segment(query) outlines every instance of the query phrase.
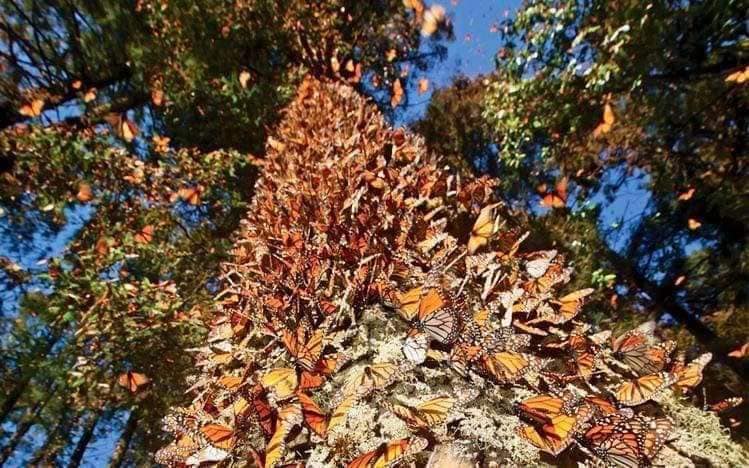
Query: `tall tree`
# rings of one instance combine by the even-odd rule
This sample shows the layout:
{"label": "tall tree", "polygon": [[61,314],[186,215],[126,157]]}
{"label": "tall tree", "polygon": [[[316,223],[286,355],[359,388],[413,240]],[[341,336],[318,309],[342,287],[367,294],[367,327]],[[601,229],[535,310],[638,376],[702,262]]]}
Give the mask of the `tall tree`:
{"label": "tall tree", "polygon": [[[521,174],[532,175],[525,197],[531,199],[535,187],[547,184],[539,198],[551,193],[556,182],[566,176],[570,181],[568,207],[580,207],[595,197],[611,201],[618,188],[644,176],[646,184],[643,196],[648,201],[644,209],[615,224],[624,240],[617,244],[604,234],[608,248],[600,252],[604,267],[617,274],[621,285],[643,292],[661,316],[669,315],[685,325],[695,338],[741,375],[746,375],[746,364],[725,355],[741,343],[747,311],[747,226],[749,209],[742,184],[747,175],[747,88],[742,77],[749,63],[746,48],[745,2],[729,0],[718,2],[555,2],[541,0],[525,2],[516,16],[502,25],[503,46],[497,54],[497,74],[487,95],[484,114],[495,132],[501,163]],[[730,317],[709,327],[702,319],[718,312]],[[611,226],[598,226],[604,231],[611,231]]]}
{"label": "tall tree", "polygon": [[[219,262],[226,258],[229,240],[252,193],[253,157],[229,149],[255,153],[261,151],[266,132],[302,74],[311,73],[362,84],[362,79],[375,80],[388,96],[395,80],[407,85],[406,66],[426,66],[441,50],[437,41],[429,43],[434,52],[418,53],[420,14],[394,0],[372,2],[340,1],[169,2],[73,1],[63,3],[13,0],[0,4],[0,79],[0,129],[0,210],[12,257],[0,263],[10,290],[23,291],[18,312],[11,309],[2,324],[8,339],[2,341],[2,417],[16,429],[25,427],[29,414],[47,438],[32,458],[52,463],[71,444],[70,429],[90,423],[92,412],[132,409],[139,424],[124,429],[122,440],[146,441],[133,449],[141,459],[159,440],[139,435],[155,433],[166,408],[179,402],[191,359],[185,352],[203,334]],[[54,253],[39,238],[40,232],[65,246]],[[53,398],[47,391],[53,381],[64,398]],[[80,463],[88,441],[82,441],[74,451]],[[33,411],[44,398],[52,398],[42,411]],[[384,105],[391,106],[390,97],[380,95]]]}

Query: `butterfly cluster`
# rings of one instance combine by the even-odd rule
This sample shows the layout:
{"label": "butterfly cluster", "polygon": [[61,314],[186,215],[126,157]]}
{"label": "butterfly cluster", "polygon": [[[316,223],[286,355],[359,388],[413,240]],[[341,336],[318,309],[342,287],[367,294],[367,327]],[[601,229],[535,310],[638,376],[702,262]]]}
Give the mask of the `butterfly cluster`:
{"label": "butterfly cluster", "polygon": [[217,312],[206,345],[195,350],[199,374],[191,381],[192,405],[175,410],[163,423],[175,440],[156,454],[157,462],[173,465],[228,464],[238,460],[251,466],[304,466],[312,459],[324,466],[384,467],[424,458],[449,444],[473,439],[458,422],[478,400],[498,398],[492,387],[522,387],[536,396],[517,402],[518,435],[540,450],[556,455],[574,446],[581,456],[603,466],[647,467],[670,437],[671,420],[637,409],[669,389],[689,390],[698,385],[709,354],[689,363],[673,357],[674,343],[657,341],[651,323],[612,339],[605,333],[592,334],[577,318],[592,289],[557,294],[572,275],[561,254],[553,250],[527,252],[522,244],[528,236],[514,225],[493,197],[494,182],[486,177],[463,181],[426,152],[417,136],[389,128],[375,108],[348,87],[305,79],[259,164],[263,171],[251,206],[236,241],[232,261],[226,264]]}

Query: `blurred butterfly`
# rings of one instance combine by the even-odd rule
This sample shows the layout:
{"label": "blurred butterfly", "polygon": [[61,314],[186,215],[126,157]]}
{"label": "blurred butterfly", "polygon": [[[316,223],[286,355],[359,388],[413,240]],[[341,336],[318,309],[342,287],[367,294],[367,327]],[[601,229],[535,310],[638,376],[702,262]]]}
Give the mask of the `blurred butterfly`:
{"label": "blurred butterfly", "polygon": [[568,179],[565,177],[560,180],[556,183],[555,190],[547,193],[543,197],[540,202],[540,205],[544,207],[560,209],[566,206],[568,195]]}
{"label": "blurred butterfly", "polygon": [[546,363],[532,355],[508,351],[504,351],[487,355],[482,358],[483,369],[501,383],[509,383],[514,382],[523,377],[530,371],[534,370],[538,370]]}
{"label": "blurred butterfly", "polygon": [[469,254],[475,253],[478,249],[487,244],[491,237],[499,231],[499,225],[500,219],[496,215],[496,209],[501,203],[498,203],[485,206],[480,212],[474,224],[471,233],[467,246]]}
{"label": "blurred butterfly", "polygon": [[120,374],[118,378],[118,384],[126,389],[132,393],[136,393],[143,387],[147,386],[151,381],[145,374],[129,371]]}
{"label": "blurred butterfly", "polygon": [[709,410],[718,414],[726,412],[740,405],[743,401],[743,397],[730,397],[708,406]]}
{"label": "blurred butterfly", "polygon": [[402,347],[403,355],[410,361],[416,364],[421,364],[426,360],[429,342],[429,338],[427,334],[416,331],[415,333],[409,333]]}
{"label": "blurred butterfly", "polygon": [[299,392],[297,396],[301,406],[304,421],[311,430],[321,437],[325,437],[328,425],[327,416],[323,413],[319,407],[309,395]]}
{"label": "blurred butterfly", "polygon": [[262,375],[260,380],[264,388],[268,389],[273,391],[278,399],[283,400],[294,395],[298,386],[298,379],[296,370],[291,368],[276,368]]}
{"label": "blurred butterfly", "polygon": [[311,333],[309,328],[304,326],[298,326],[295,332],[290,331],[287,329],[282,329],[282,341],[291,355],[295,358],[296,362],[306,370],[313,370],[321,355],[324,345],[324,339],[327,332],[327,327],[321,327]]}
{"label": "blurred butterfly", "polygon": [[390,385],[400,374],[399,366],[393,363],[380,363],[363,366],[364,367],[350,375],[343,387],[342,390],[345,395],[350,395],[368,391],[372,389],[382,389]]}
{"label": "blurred butterfly", "polygon": [[400,404],[395,404],[388,402],[383,402],[383,407],[406,422],[407,426],[413,431],[428,429],[440,425],[446,420],[449,413],[455,404],[457,400],[451,397],[438,397],[426,401],[413,407]]}
{"label": "blurred butterfly", "polygon": [[284,455],[286,447],[285,438],[295,426],[303,424],[303,418],[301,405],[296,402],[279,409],[276,426],[276,430],[266,446],[265,455],[265,468],[272,468],[277,465]]}
{"label": "blurred butterfly", "polygon": [[662,370],[669,363],[670,355],[676,347],[675,341],[669,341],[653,345],[649,344],[653,338],[655,323],[651,321],[643,324],[636,328],[625,333],[612,341],[612,349],[614,357],[619,360],[633,371],[640,375],[656,373]]}
{"label": "blurred butterfly", "polygon": [[623,383],[618,388],[615,393],[616,398],[618,402],[626,406],[634,406],[639,405],[659,395],[665,389],[671,386],[675,382],[675,377],[671,374],[667,372],[661,372],[659,373],[646,375]]}
{"label": "blurred butterfly", "polygon": [[414,455],[424,450],[428,445],[427,440],[419,437],[411,437],[413,438],[398,439],[381,445],[373,451],[364,454],[350,462],[346,468],[381,468],[393,466],[406,458]]}
{"label": "blurred butterfly", "polygon": [[682,357],[676,361],[674,366],[670,372],[675,375],[676,380],[673,385],[678,389],[682,391],[691,390],[701,383],[703,376],[703,371],[712,358],[712,353],[704,353],[696,359],[685,365]]}

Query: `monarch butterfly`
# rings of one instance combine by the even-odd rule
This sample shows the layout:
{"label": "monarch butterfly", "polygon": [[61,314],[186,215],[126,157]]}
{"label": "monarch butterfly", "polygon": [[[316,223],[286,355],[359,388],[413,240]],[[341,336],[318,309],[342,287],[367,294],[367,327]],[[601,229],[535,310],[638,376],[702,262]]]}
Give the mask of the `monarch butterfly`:
{"label": "monarch butterfly", "polygon": [[483,355],[481,346],[473,345],[466,343],[457,343],[452,349],[449,358],[449,362],[453,369],[461,375],[465,377],[467,374],[467,369],[468,365],[474,362]]}
{"label": "monarch butterfly", "polygon": [[441,218],[440,220],[431,222],[426,232],[425,239],[417,244],[417,246],[422,253],[426,254],[441,242],[448,238],[448,234],[444,230],[447,223],[447,218]]}
{"label": "monarch butterfly", "polygon": [[626,406],[636,406],[645,402],[655,397],[674,383],[675,377],[671,374],[667,372],[661,372],[659,373],[646,375],[623,383],[616,391],[615,395],[618,402]]}
{"label": "monarch butterfly", "polygon": [[549,269],[554,259],[557,255],[557,250],[549,250],[545,251],[541,251],[533,253],[534,259],[526,261],[525,266],[526,272],[533,278],[538,279],[545,275]]}
{"label": "monarch butterfly", "polygon": [[615,115],[609,102],[604,104],[603,116],[602,120],[596,127],[593,132],[593,137],[598,138],[603,135],[609,132],[613,126],[615,122]]}
{"label": "monarch butterfly", "polygon": [[399,295],[397,299],[398,307],[399,312],[403,318],[410,321],[415,317],[418,312],[422,296],[422,287],[415,287],[404,293]]}
{"label": "monarch butterfly", "polygon": [[586,431],[582,438],[584,444],[590,447],[599,458],[610,466],[617,467],[638,468],[644,466],[649,466],[650,462],[658,453],[667,439],[672,427],[671,421],[664,418],[656,419],[622,413],[618,413],[601,418],[596,419],[592,427]]}
{"label": "monarch butterfly", "polygon": [[573,331],[568,340],[568,345],[570,349],[577,374],[587,382],[590,378],[594,370],[598,367],[601,355],[601,351],[597,345],[586,335],[577,331]]}
{"label": "monarch butterfly", "polygon": [[365,392],[372,389],[381,389],[386,387],[392,383],[399,374],[399,367],[393,363],[379,363],[365,366],[360,370],[352,374],[343,386],[343,394],[350,395],[357,392]]}
{"label": "monarch butterfly", "polygon": [[428,445],[427,439],[418,437],[399,439],[381,445],[373,451],[364,454],[350,462],[346,468],[383,468],[392,466],[404,459],[423,451]]}
{"label": "monarch butterfly", "polygon": [[521,425],[518,429],[518,434],[523,438],[541,450],[556,456],[567,448],[573,440],[573,437],[588,418],[584,410],[578,415],[573,415],[559,414],[553,417],[546,423],[537,428],[533,426],[525,425]]}
{"label": "monarch butterfly", "polygon": [[299,326],[294,333],[286,329],[282,330],[282,340],[288,351],[295,359],[298,364],[307,370],[312,370],[315,366],[320,358],[324,345],[324,339],[327,332],[327,327],[322,327],[313,332],[309,338],[307,336],[308,328],[304,326]]}
{"label": "monarch butterfly", "polygon": [[177,440],[158,450],[155,455],[155,461],[160,464],[167,465],[182,463],[186,462],[186,459],[200,449],[200,445],[188,434],[182,434],[177,439]]}
{"label": "monarch butterfly", "polygon": [[152,380],[144,374],[131,371],[127,371],[127,372],[120,374],[118,378],[118,384],[126,389],[132,393],[136,393],[143,387],[147,386]]}
{"label": "monarch butterfly", "polygon": [[429,337],[425,333],[418,333],[409,334],[402,347],[403,353],[408,360],[418,365],[422,363],[426,360],[429,342]]}
{"label": "monarch butterfly", "polygon": [[560,414],[568,412],[568,402],[556,396],[547,394],[542,394],[524,400],[516,405],[516,410],[523,416],[538,424],[542,424],[551,422],[552,418]]}
{"label": "monarch butterfly", "polygon": [[560,306],[557,315],[546,317],[544,321],[556,324],[566,323],[576,317],[582,309],[583,299],[585,298],[594,292],[594,288],[587,288],[565,295],[558,300],[552,302]]}
{"label": "monarch butterfly", "polygon": [[305,423],[317,434],[322,437],[325,437],[327,430],[327,416],[321,411],[319,407],[309,395],[299,392],[297,396],[301,405],[302,413]]}
{"label": "monarch butterfly", "polygon": [[264,388],[270,389],[274,392],[278,399],[283,400],[292,396],[293,396],[298,386],[298,377],[295,369],[289,368],[276,368],[262,375],[260,380]]}
{"label": "monarch butterfly", "polygon": [[[532,260],[525,265],[531,278],[522,285],[526,292],[534,294],[541,295],[548,293],[557,284],[569,282],[572,269],[563,267],[562,258],[556,256],[556,251],[548,251],[546,252],[541,252],[541,258]],[[552,254],[547,252],[552,252],[554,256],[551,260],[544,256]]]}
{"label": "monarch butterfly", "polygon": [[650,344],[655,326],[655,322],[649,321],[634,329],[627,332],[612,341],[612,349],[614,356],[639,375],[650,374],[661,371],[667,364],[676,345],[674,341],[668,341],[654,345]]}
{"label": "monarch butterfly", "polygon": [[588,395],[583,398],[584,403],[588,405],[593,411],[594,415],[608,415],[616,413],[617,409],[615,405],[608,399],[604,397],[597,395]]}
{"label": "monarch butterfly", "polygon": [[394,404],[384,401],[383,406],[389,411],[405,421],[409,428],[414,431],[439,425],[446,420],[449,413],[457,401],[455,398],[443,396],[431,399],[419,404],[414,407],[398,404]]}
{"label": "monarch butterfly", "polygon": [[675,376],[674,386],[680,390],[683,391],[691,390],[701,383],[703,376],[703,371],[712,358],[712,353],[705,353],[700,356],[686,365],[684,365],[683,359],[678,360],[675,366],[671,371]]}
{"label": "monarch butterfly", "polygon": [[506,351],[486,355],[481,361],[485,370],[497,380],[504,383],[511,383],[525,376],[528,372],[542,367],[543,361],[533,356],[521,353]]}
{"label": "monarch butterfly", "polygon": [[670,436],[674,424],[668,418],[661,418],[655,419],[640,415],[638,415],[628,423],[639,436],[639,443],[642,453],[651,461],[658,453]]}
{"label": "monarch butterfly", "polygon": [[416,327],[430,335],[435,339],[443,343],[449,343],[456,340],[459,332],[460,321],[453,307],[453,302],[446,297],[442,291],[436,288],[429,289],[425,294],[421,288],[415,288],[402,295],[400,311],[402,315],[409,320],[416,318]]}
{"label": "monarch butterfly", "polygon": [[474,224],[472,230],[467,246],[469,254],[475,253],[478,249],[487,244],[491,237],[499,231],[499,217],[496,217],[496,209],[501,203],[497,203],[485,206],[480,212]]}
{"label": "monarch butterfly", "polygon": [[541,206],[549,208],[563,208],[566,206],[568,195],[568,179],[565,177],[558,181],[555,186],[555,190],[544,195],[540,203]]}
{"label": "monarch butterfly", "polygon": [[157,463],[168,465],[181,464],[196,466],[205,463],[216,463],[221,461],[229,456],[229,452],[213,445],[200,442],[193,436],[186,434],[181,434],[176,441],[158,451],[155,456]]}
{"label": "monarch butterfly", "polygon": [[220,424],[211,423],[205,425],[200,428],[202,435],[215,446],[222,449],[229,449],[233,446],[234,440],[234,432],[233,428]]}
{"label": "monarch butterfly", "polygon": [[279,410],[275,432],[267,444],[265,452],[265,468],[273,468],[282,459],[286,447],[285,442],[285,438],[294,427],[301,424],[303,420],[301,405],[297,402],[286,406]]}
{"label": "monarch butterfly", "polygon": [[274,417],[274,411],[268,401],[261,385],[258,385],[250,397],[250,401],[254,411],[252,418],[261,428],[266,435],[273,435],[275,422]]}
{"label": "monarch butterfly", "polygon": [[140,231],[135,234],[134,239],[136,243],[143,244],[147,244],[151,242],[154,238],[154,225],[145,225]]}
{"label": "monarch butterfly", "polygon": [[730,397],[708,406],[709,410],[718,414],[726,412],[740,405],[743,401],[743,397]]}

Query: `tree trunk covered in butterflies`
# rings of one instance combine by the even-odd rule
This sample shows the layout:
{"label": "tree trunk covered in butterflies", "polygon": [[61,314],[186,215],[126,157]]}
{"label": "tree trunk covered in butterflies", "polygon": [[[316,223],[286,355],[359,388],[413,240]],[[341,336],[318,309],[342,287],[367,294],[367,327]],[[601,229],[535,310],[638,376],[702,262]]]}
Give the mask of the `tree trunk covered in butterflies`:
{"label": "tree trunk covered in butterflies", "polygon": [[109,468],[119,468],[124,460],[134,434],[138,426],[139,418],[139,413],[138,408],[133,408],[130,412],[127,421],[113,452],[112,456],[109,463]]}
{"label": "tree trunk covered in butterflies", "polygon": [[93,438],[96,427],[102,415],[102,411],[100,410],[89,415],[83,425],[81,434],[71,455],[68,466],[72,468],[77,468],[80,464],[87,448]]}
{"label": "tree trunk covered in butterflies", "polygon": [[263,459],[267,468],[289,463],[364,468],[416,461],[424,465],[432,452],[463,464],[482,460],[483,465],[518,466],[573,463],[593,459],[602,466],[693,466],[690,454],[697,454],[717,466],[749,465],[749,456],[726,435],[716,416],[684,402],[682,396],[695,393],[711,356],[707,353],[689,362],[675,353],[676,342],[659,340],[652,321],[617,336],[585,324],[584,303],[594,288],[562,292],[574,273],[557,250],[532,251],[523,243],[529,235],[495,196],[496,180],[457,176],[436,156],[427,152],[421,139],[401,129],[391,129],[374,106],[347,86],[305,79],[268,144],[252,204],[238,234],[232,259],[224,266],[225,285],[219,296],[207,344],[198,351],[192,403],[165,417],[164,428],[174,436],[172,442],[157,452],[155,461],[175,466],[208,463],[229,466],[235,462]]}

